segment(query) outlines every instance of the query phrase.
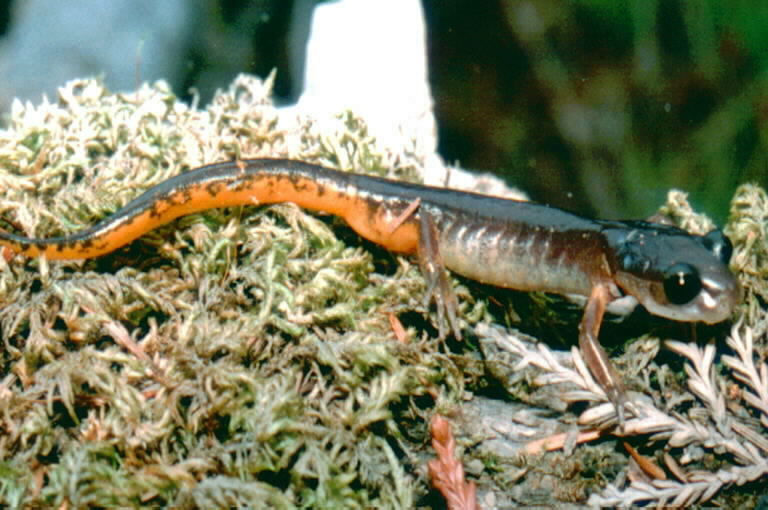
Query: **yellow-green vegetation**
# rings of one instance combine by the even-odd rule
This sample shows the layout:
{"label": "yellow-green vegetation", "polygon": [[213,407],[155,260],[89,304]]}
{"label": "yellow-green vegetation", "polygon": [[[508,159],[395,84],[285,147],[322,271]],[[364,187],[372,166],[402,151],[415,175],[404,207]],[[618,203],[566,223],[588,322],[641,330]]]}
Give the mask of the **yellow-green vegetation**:
{"label": "yellow-green vegetation", "polygon": [[[409,507],[428,490],[421,467],[429,417],[436,404],[455,402],[463,387],[463,376],[426,323],[406,329],[407,343],[396,341],[387,314],[422,311],[423,282],[415,265],[379,250],[379,263],[342,222],[310,215],[291,205],[214,210],[180,219],[103,258],[83,262],[51,263],[20,258],[0,263],[0,334],[2,338],[0,403],[0,500],[4,505],[93,506],[175,505],[182,508],[247,506],[332,508]],[[366,172],[415,174],[417,160],[404,154],[377,155],[362,123],[349,116],[338,120],[338,133],[318,132],[309,122],[286,130],[277,126],[278,114],[268,99],[269,85],[243,76],[202,111],[179,103],[162,83],[127,94],[111,94],[91,80],[65,86],[56,103],[14,105],[9,127],[0,133],[0,215],[26,234],[41,237],[70,233],[103,218],[152,185],[193,166],[235,157],[288,156]]]}

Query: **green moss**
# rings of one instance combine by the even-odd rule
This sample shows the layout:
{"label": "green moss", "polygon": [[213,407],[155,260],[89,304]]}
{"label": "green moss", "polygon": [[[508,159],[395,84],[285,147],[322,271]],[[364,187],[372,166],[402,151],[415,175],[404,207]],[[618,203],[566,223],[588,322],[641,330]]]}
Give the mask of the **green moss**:
{"label": "green moss", "polygon": [[[426,446],[423,426],[415,441],[401,428],[423,414],[428,391],[453,400],[462,386],[436,341],[409,327],[407,345],[396,342],[386,314],[421,309],[423,282],[414,267],[405,262],[391,275],[375,274],[371,253],[338,240],[335,227],[291,205],[217,210],[182,218],[107,256],[92,261],[51,263],[20,259],[0,264],[0,334],[3,339],[0,468],[5,471],[0,496],[7,505],[134,506],[140,505],[313,507],[322,508],[410,507],[426,489],[426,480],[408,473],[408,459]],[[277,113],[268,99],[269,89],[255,79],[240,78],[201,112],[179,104],[163,84],[143,87],[134,94],[112,95],[92,81],[75,82],[62,92],[62,103],[14,107],[9,129],[0,133],[0,149],[6,162],[0,176],[5,192],[0,215],[28,234],[43,237],[70,233],[104,218],[147,188],[187,168],[237,156],[286,156],[374,172],[415,175],[419,161],[402,154],[398,166],[378,152],[363,123],[349,114],[339,120],[337,134],[315,133],[310,122],[287,133],[276,128]]]}

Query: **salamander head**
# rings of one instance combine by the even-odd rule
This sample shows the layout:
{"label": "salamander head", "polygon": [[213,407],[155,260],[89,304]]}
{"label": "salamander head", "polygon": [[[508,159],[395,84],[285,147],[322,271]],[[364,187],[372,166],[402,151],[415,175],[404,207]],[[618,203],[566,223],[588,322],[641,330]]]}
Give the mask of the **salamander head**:
{"label": "salamander head", "polygon": [[615,222],[604,228],[603,232],[613,256],[612,266],[616,284],[634,297],[650,312],[656,315],[680,321],[700,321],[711,324],[726,320],[731,314],[740,297],[740,288],[728,265],[732,252],[732,245],[720,230],[714,230],[703,236],[692,235],[677,228],[642,222]]}

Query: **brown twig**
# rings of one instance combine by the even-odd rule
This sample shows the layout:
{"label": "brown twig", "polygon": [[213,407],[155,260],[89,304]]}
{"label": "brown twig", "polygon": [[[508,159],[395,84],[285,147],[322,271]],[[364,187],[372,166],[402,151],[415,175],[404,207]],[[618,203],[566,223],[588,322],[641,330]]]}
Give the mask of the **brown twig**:
{"label": "brown twig", "polygon": [[623,441],[623,446],[631,456],[646,476],[656,480],[667,480],[666,474],[653,460],[641,454],[633,447],[625,441]]}
{"label": "brown twig", "polygon": [[394,313],[390,312],[387,315],[391,328],[398,342],[404,344],[408,342],[406,331],[398,317]]}
{"label": "brown twig", "polygon": [[[559,433],[540,439],[532,441],[526,444],[524,449],[524,453],[533,455],[549,451],[559,450],[565,446],[568,435],[567,433]],[[578,444],[595,440],[601,437],[601,431],[596,429],[592,429],[584,431],[579,431],[574,444]]]}

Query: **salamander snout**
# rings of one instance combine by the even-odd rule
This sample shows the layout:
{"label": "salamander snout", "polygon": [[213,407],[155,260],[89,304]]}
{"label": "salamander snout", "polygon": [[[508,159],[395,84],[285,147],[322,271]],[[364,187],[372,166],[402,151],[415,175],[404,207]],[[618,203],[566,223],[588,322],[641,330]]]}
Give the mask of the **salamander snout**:
{"label": "salamander snout", "polygon": [[740,286],[728,267],[732,247],[729,240],[718,230],[703,236],[691,235],[679,230],[666,227],[656,227],[642,230],[632,229],[622,235],[615,235],[610,239],[618,254],[615,278],[619,286],[632,295],[650,312],[656,315],[680,321],[699,321],[711,324],[723,321],[729,317],[741,297]]}

